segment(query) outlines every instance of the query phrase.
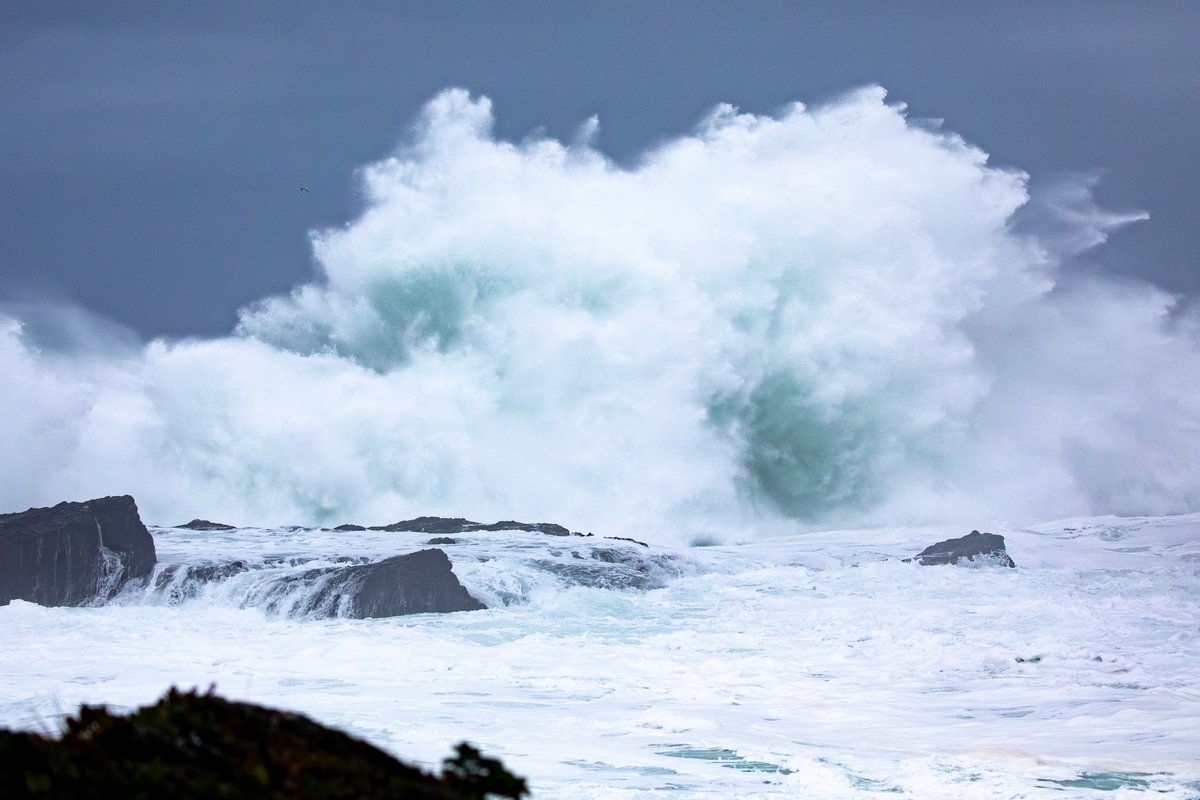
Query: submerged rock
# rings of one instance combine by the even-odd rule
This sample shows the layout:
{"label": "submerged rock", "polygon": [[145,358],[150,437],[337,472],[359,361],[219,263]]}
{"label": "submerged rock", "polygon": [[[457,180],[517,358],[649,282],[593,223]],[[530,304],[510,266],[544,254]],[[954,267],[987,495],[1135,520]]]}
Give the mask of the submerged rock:
{"label": "submerged rock", "polygon": [[152,572],[156,559],[153,539],[140,518],[133,497],[117,496],[78,502],[63,502],[51,508],[36,508],[17,513],[0,515],[0,606],[19,599],[49,606],[74,606],[105,602],[113,597],[131,581],[145,579]]}
{"label": "submerged rock", "polygon": [[603,589],[624,589],[645,590],[661,588],[680,573],[680,566],[672,554],[648,554],[622,547],[595,547],[571,550],[571,559],[557,560],[544,559],[534,562],[539,568],[561,578],[565,583]]}
{"label": "submerged rock", "polygon": [[939,542],[926,548],[913,559],[923,565],[957,564],[963,561],[982,564],[992,564],[1000,566],[1015,567],[1015,563],[1007,553],[1003,536],[990,533],[982,533],[976,530],[965,536]]}
{"label": "submerged rock", "polygon": [[56,740],[39,734],[0,730],[0,796],[19,798],[75,798],[79,800],[170,797],[185,800],[205,798],[295,800],[411,798],[415,800],[482,800],[486,797],[519,798],[527,794],[526,782],[466,743],[458,745],[456,757],[446,759],[440,777],[400,761],[372,745],[296,714],[223,699],[212,694],[182,693],[173,689],[159,703],[120,717],[101,707],[82,707],[77,717],[66,720],[66,731]]}
{"label": "submerged rock", "polygon": [[175,564],[164,567],[154,578],[154,592],[165,599],[168,604],[174,605],[199,596],[207,584],[219,582],[251,570],[249,563],[241,559],[219,562],[209,562],[198,564]]}

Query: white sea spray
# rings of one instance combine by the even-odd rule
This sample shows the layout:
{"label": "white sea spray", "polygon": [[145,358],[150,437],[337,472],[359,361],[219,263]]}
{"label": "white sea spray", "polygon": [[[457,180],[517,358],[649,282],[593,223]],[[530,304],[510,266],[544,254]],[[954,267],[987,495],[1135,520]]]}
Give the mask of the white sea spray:
{"label": "white sea spray", "polygon": [[454,89],[432,99],[401,149],[362,171],[366,208],[357,220],[313,236],[319,276],[291,293],[243,308],[235,334],[212,340],[158,341],[120,356],[42,351],[9,320],[0,329],[5,448],[0,506],[17,508],[114,493],[132,493],[151,522],[168,523],[203,515],[243,524],[382,522],[420,514],[552,520],[578,528],[666,541],[729,540],[779,529],[783,521],[824,525],[991,515],[1027,520],[1085,513],[1176,513],[1195,509],[1200,471],[1200,363],[1190,331],[1172,316],[1174,299],[1151,287],[1062,274],[1062,260],[1138,216],[1098,210],[1084,180],[1029,206],[1024,174],[988,165],[987,154],[948,132],[916,124],[872,86],[814,109],[794,104],[769,117],[718,107],[696,129],[620,166],[604,156],[590,134],[568,144],[535,136],[516,145],[493,137],[491,102]]}

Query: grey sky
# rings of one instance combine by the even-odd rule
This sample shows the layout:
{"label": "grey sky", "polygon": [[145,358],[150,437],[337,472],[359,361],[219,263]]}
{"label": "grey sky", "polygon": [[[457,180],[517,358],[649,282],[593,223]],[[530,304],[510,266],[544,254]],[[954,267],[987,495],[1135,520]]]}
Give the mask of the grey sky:
{"label": "grey sky", "polygon": [[0,7],[0,300],[70,300],[146,335],[216,335],[230,330],[238,307],[312,277],[307,230],[343,222],[357,210],[355,168],[392,150],[425,99],[454,84],[494,99],[500,136],[519,138],[539,128],[566,138],[586,117],[600,115],[600,148],[621,160],[689,128],[718,101],[766,113],[793,99],[813,103],[864,83],[880,83],[915,116],[934,116],[992,154],[993,162],[1023,168],[1042,181],[1072,171],[1103,171],[1098,197],[1108,207],[1146,209],[1152,218],[1123,231],[1093,257],[1109,272],[1142,276],[1179,293],[1200,294],[1200,2],[1031,2],[1027,3],[773,2],[198,2],[92,3],[13,0]]}

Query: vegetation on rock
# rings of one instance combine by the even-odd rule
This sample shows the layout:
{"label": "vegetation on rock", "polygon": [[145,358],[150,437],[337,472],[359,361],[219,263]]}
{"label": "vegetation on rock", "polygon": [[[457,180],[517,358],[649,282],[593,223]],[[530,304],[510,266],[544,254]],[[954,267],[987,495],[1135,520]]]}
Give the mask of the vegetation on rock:
{"label": "vegetation on rock", "polygon": [[173,800],[248,799],[324,800],[342,799],[483,800],[487,797],[520,798],[527,794],[526,782],[466,743],[458,745],[456,756],[447,759],[440,777],[406,764],[370,744],[317,723],[301,715],[223,699],[213,694],[172,690],[161,701],[127,716],[113,715],[106,708],[83,706],[58,739],[31,733],[0,730],[0,798],[54,798],[146,800],[169,797]]}

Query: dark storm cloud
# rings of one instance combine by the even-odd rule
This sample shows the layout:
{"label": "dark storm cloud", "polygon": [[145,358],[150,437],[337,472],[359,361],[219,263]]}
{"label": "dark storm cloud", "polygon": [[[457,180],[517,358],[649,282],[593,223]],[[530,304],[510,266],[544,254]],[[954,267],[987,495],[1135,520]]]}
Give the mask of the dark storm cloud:
{"label": "dark storm cloud", "polygon": [[1200,127],[1200,7],[1193,3],[1036,2],[998,6],[916,3],[274,3],[7,3],[0,12],[0,216],[0,299],[59,295],[149,334],[225,333],[237,307],[310,277],[307,229],[345,221],[356,210],[354,168],[391,150],[424,100],[443,87],[457,84],[493,97],[500,135],[517,139],[538,128],[564,138],[593,113],[601,117],[600,147],[621,160],[689,127],[712,105],[725,100],[751,111],[770,111],[791,100],[813,102],[867,82],[879,82],[915,116],[937,116],[1002,163],[1027,169],[1040,181],[1071,171],[1103,171],[1100,199],[1119,208],[1145,208],[1152,219],[1126,229],[1097,256],[1105,270],[1140,275],[1178,292],[1198,292],[1200,161],[1194,153]]}

